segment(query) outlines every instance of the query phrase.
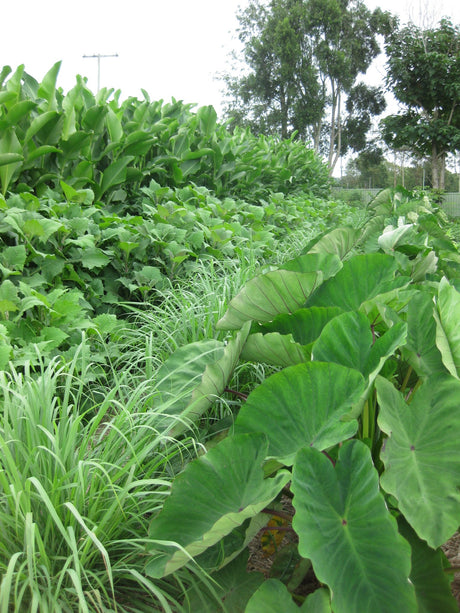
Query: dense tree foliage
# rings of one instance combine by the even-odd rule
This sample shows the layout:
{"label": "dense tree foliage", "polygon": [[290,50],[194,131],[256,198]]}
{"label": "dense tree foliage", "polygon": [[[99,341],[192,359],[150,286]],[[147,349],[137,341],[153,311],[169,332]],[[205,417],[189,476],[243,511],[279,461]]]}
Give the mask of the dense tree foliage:
{"label": "dense tree foliage", "polygon": [[405,148],[421,158],[431,158],[433,188],[444,189],[446,155],[460,150],[460,27],[453,25],[451,21],[445,19],[440,22],[439,27],[423,30],[412,23],[390,34],[387,39],[386,46],[388,74],[387,79],[395,97],[405,108],[401,113],[388,116],[382,121],[383,135],[386,142],[394,149]]}
{"label": "dense tree foliage", "polygon": [[[392,17],[378,9],[372,12],[359,0],[269,0],[251,0],[249,6],[238,14],[240,26],[238,32],[243,48],[244,72],[225,76],[228,97],[227,114],[238,124],[248,125],[257,132],[279,134],[284,138],[297,131],[301,138],[311,140],[315,149],[325,154],[332,174],[339,155],[348,149],[361,150],[366,144],[366,135],[371,123],[371,117],[382,112],[385,106],[380,91],[357,83],[358,76],[365,73],[373,60],[380,52],[378,33],[390,33]],[[343,106],[347,96],[349,100],[345,119]]]}

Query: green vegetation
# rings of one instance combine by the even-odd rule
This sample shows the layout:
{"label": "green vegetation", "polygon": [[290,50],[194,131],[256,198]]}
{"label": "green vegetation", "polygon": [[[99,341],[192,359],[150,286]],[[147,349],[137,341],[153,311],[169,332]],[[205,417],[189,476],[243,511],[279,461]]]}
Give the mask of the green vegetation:
{"label": "green vegetation", "polygon": [[388,38],[386,44],[388,74],[387,79],[397,100],[406,108],[399,114],[386,117],[382,122],[383,139],[395,150],[404,149],[423,159],[429,159],[431,163],[433,189],[445,189],[444,179],[447,154],[460,150],[460,112],[458,103],[460,92],[460,26],[454,26],[450,20],[443,18],[437,28],[421,29],[412,24],[393,32]]}
{"label": "green vegetation", "polygon": [[[315,611],[456,611],[440,546],[457,530],[460,513],[457,447],[460,431],[458,400],[460,389],[460,257],[457,230],[424,194],[397,189],[383,191],[365,208],[327,200],[328,169],[301,141],[259,136],[217,124],[214,109],[132,99],[119,103],[119,95],[104,90],[94,97],[81,78],[66,96],[56,87],[57,63],[39,84],[21,68],[11,74],[4,68],[0,98],[1,178],[0,221],[0,611],[74,612]],[[274,532],[274,560],[269,578],[247,569],[249,543]],[[279,542],[269,519],[280,514],[286,497],[297,513],[282,526],[295,537],[287,547]],[[309,571],[322,585],[306,597],[300,586]]]}
{"label": "green vegetation", "polygon": [[378,34],[388,33],[392,27],[391,15],[379,8],[371,12],[361,0],[344,1],[332,0],[272,0],[268,3],[261,0],[251,0],[246,8],[238,13],[239,24],[238,35],[243,47],[239,65],[224,77],[227,88],[227,114],[235,125],[248,125],[259,134],[278,134],[285,138],[294,133],[312,145],[315,151],[321,151],[327,159],[331,175],[339,157],[350,149],[358,151],[366,146],[372,117],[381,113],[387,106],[380,90],[358,82],[359,75],[365,73],[375,57],[380,54]]}

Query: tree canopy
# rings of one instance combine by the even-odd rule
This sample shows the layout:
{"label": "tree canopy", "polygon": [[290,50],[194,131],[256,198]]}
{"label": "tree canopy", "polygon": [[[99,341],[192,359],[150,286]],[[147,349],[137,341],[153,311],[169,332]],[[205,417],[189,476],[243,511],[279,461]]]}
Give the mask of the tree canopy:
{"label": "tree canopy", "polygon": [[[338,157],[348,149],[360,150],[366,142],[366,134],[371,126],[371,115],[382,112],[384,104],[382,93],[357,82],[359,75],[365,73],[373,60],[381,52],[377,34],[390,32],[392,25],[391,15],[378,9],[371,12],[361,0],[251,0],[247,8],[238,13],[239,26],[238,35],[243,47],[243,73],[225,75],[228,99],[226,111],[236,124],[248,125],[256,132],[280,134],[284,139],[296,131],[301,138],[311,141],[315,149],[325,155],[332,173]],[[347,96],[351,99],[345,118],[343,106]]]}
{"label": "tree canopy", "polygon": [[412,23],[392,32],[388,35],[385,47],[387,55],[387,81],[394,95],[404,108],[399,114],[391,115],[381,121],[383,137],[386,143],[396,150],[405,148],[418,157],[431,159],[433,188],[444,189],[445,165],[447,154],[460,150],[460,28],[447,19],[443,19],[436,28],[423,30]]}

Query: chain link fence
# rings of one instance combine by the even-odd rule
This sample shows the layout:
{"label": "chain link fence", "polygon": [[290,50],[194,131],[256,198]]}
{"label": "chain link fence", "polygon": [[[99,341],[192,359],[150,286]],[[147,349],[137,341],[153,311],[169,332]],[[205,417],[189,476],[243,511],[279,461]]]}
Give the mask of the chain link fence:
{"label": "chain link fence", "polygon": [[[366,205],[382,190],[379,188],[368,188],[347,188],[335,187],[333,190],[333,194],[335,198],[340,199],[353,204],[360,205],[358,204]],[[448,192],[443,195],[443,201],[440,205],[449,217],[460,217],[460,192]]]}

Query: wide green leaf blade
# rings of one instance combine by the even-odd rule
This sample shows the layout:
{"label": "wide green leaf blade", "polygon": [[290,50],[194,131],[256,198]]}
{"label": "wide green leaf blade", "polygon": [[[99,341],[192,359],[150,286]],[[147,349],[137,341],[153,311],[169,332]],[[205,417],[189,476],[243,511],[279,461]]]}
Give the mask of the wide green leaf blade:
{"label": "wide green leaf blade", "polygon": [[266,323],[260,325],[259,330],[264,333],[269,332],[278,332],[284,335],[292,334],[293,340],[301,345],[311,347],[312,343],[317,340],[326,324],[335,317],[343,312],[339,307],[313,307],[306,309],[299,309],[291,314],[283,314],[276,317],[273,321]]}
{"label": "wide green leaf blade", "polygon": [[406,345],[402,349],[403,356],[409,363],[419,376],[428,376],[446,371],[442,361],[442,356],[436,344],[436,321],[434,317],[434,304],[433,297],[428,292],[418,292],[409,302],[407,308],[407,318],[408,332]]}
{"label": "wide green leaf blade", "polygon": [[415,588],[418,607],[418,613],[458,613],[459,607],[452,593],[451,587],[443,565],[444,554],[440,549],[436,550],[430,548],[425,541],[420,539],[403,517],[399,515],[398,522],[400,534],[408,541],[411,547],[411,553],[412,567],[410,575],[410,579]]}
{"label": "wide green leaf blade", "polygon": [[360,373],[340,365],[330,363],[311,362],[289,367],[269,377],[248,396],[235,421],[235,432],[264,432],[269,442],[268,455],[287,465],[291,465],[298,450],[304,446],[309,445],[321,450],[328,448],[354,435],[358,426],[356,420],[342,420],[364,391],[365,381]]}
{"label": "wide green leaf blade", "polygon": [[0,153],[0,166],[3,166],[23,161],[24,158],[22,154],[10,152],[8,153]]}
{"label": "wide green leaf blade", "polygon": [[309,356],[302,346],[294,341],[291,335],[282,335],[276,332],[264,334],[258,333],[249,336],[245,344],[240,358],[244,360],[269,364],[276,366],[285,367],[308,361]]}
{"label": "wide green leaf blade", "polygon": [[40,114],[33,119],[28,128],[25,137],[24,142],[26,143],[40,131],[50,124],[52,125],[58,121],[59,117],[59,112],[52,110]]}
{"label": "wide green leaf blade", "polygon": [[291,488],[294,495],[293,503],[296,510],[292,525],[299,536],[299,553],[312,561],[315,573],[319,580],[330,587],[332,595],[332,607],[335,613],[348,613],[356,611],[370,611],[374,613],[417,612],[414,589],[408,580],[410,571],[410,549],[407,543],[398,533],[395,520],[388,510],[379,488],[378,474],[373,465],[369,449],[361,442],[354,440],[345,443],[340,450],[335,468],[328,457],[311,447],[302,448],[296,457]]}
{"label": "wide green leaf blade", "polygon": [[460,514],[460,457],[458,450],[460,435],[460,414],[459,409],[460,381],[448,375],[434,375],[426,380],[414,395],[409,405],[389,381],[379,377],[376,386],[380,410],[378,421],[379,426],[388,436],[380,456],[386,468],[381,478],[382,487],[398,500],[400,510],[420,537],[426,540],[432,548],[436,548],[447,541],[458,527]]}
{"label": "wide green leaf blade", "polygon": [[0,181],[3,195],[4,193],[5,195],[12,178],[17,168],[21,167],[23,157],[22,154],[22,147],[13,128],[6,129],[8,130],[3,130],[0,136],[0,155],[12,154],[12,159],[6,164],[0,165]]}
{"label": "wide green leaf blade", "polygon": [[149,538],[160,542],[148,546],[153,548],[151,560],[147,562],[146,573],[157,578],[170,574],[188,562],[191,556],[196,556],[221,539],[248,518],[255,516],[275,498],[290,478],[289,471],[279,471],[273,479],[264,479],[263,465],[267,452],[267,442],[263,434],[257,433],[226,438],[198,459],[191,462],[173,483],[171,495],[167,498],[160,514],[151,521]]}
{"label": "wide green leaf blade", "polygon": [[280,581],[276,579],[269,579],[260,586],[250,599],[244,613],[331,613],[330,599],[328,593],[325,589],[320,589],[307,597],[300,608],[294,601],[286,586]]}
{"label": "wide green leaf blade", "polygon": [[160,393],[160,401],[168,407],[165,411],[169,414],[180,415],[185,408],[190,403],[193,390],[200,384],[203,373],[207,365],[215,362],[223,356],[224,350],[224,344],[220,341],[211,339],[204,341],[198,341],[179,348],[162,364],[156,375],[157,389]]}
{"label": "wide green leaf blade", "polygon": [[327,279],[335,275],[343,266],[341,261],[337,255],[326,253],[313,253],[299,256],[286,262],[280,266],[280,269],[303,273],[321,271],[323,275],[323,280]]}
{"label": "wide green leaf blade", "polygon": [[308,253],[324,253],[335,254],[342,260],[353,250],[360,236],[360,231],[352,228],[345,227],[343,228],[336,228],[324,235],[310,248]]}
{"label": "wide green leaf blade", "polygon": [[445,366],[452,376],[460,380],[460,294],[444,277],[439,284],[437,303],[437,308],[435,312],[435,316],[437,321],[436,336],[436,344],[442,356],[442,360]]}
{"label": "wide green leaf blade", "polygon": [[63,61],[57,61],[47,73],[43,79],[40,85],[37,93],[39,97],[44,98],[48,103],[48,109],[54,109],[56,104],[55,98],[56,84],[58,75],[62,62]]}
{"label": "wide green leaf blade", "polygon": [[159,399],[163,405],[162,410],[175,436],[181,432],[193,421],[199,418],[223,392],[235,368],[248,333],[250,324],[246,324],[240,332],[226,344],[218,340],[199,341],[180,348],[173,353],[164,363],[157,372],[157,389],[160,394]]}
{"label": "wide green leaf blade", "polygon": [[224,350],[221,356],[216,360],[207,364],[203,373],[199,385],[193,390],[191,402],[183,416],[186,414],[188,418],[198,419],[224,391],[236,367],[249,332],[250,325],[247,322],[237,334],[224,345]]}
{"label": "wide green leaf blade", "polygon": [[332,278],[326,281],[311,297],[307,306],[336,306],[346,310],[358,311],[362,303],[382,293],[390,290],[398,282],[394,279],[397,268],[397,261],[388,254],[371,254],[357,255],[346,261],[340,271]]}
{"label": "wide green leaf blade", "polygon": [[255,277],[246,284],[236,297],[231,300],[227,312],[217,325],[218,329],[239,329],[247,321],[268,322],[281,313],[291,313],[303,306],[313,291],[321,284],[323,277],[321,272],[300,273],[286,270],[277,270]]}
{"label": "wide green leaf blade", "polygon": [[400,322],[395,324],[381,336],[375,339],[372,332],[370,323],[366,316],[359,312],[348,311],[338,316],[326,324],[320,336],[313,346],[312,351],[312,359],[324,362],[331,362],[355,369],[362,373],[367,383],[366,387],[360,402],[351,413],[351,417],[357,417],[361,410],[363,402],[366,398],[377,376],[387,359],[405,342],[407,329],[406,323]]}
{"label": "wide green leaf blade", "polygon": [[111,188],[124,182],[126,178],[126,168],[130,162],[134,159],[134,156],[123,156],[108,166],[103,173],[100,185],[100,191],[97,197],[101,198],[104,193]]}
{"label": "wide green leaf blade", "polygon": [[214,587],[215,596],[210,595],[204,584],[198,583],[187,593],[187,598],[184,604],[184,611],[190,613],[213,613],[223,611],[223,605],[229,613],[244,613],[247,602],[264,580],[263,574],[259,572],[248,572],[246,568],[248,559],[248,549],[221,570],[212,574],[212,578],[216,583]]}

